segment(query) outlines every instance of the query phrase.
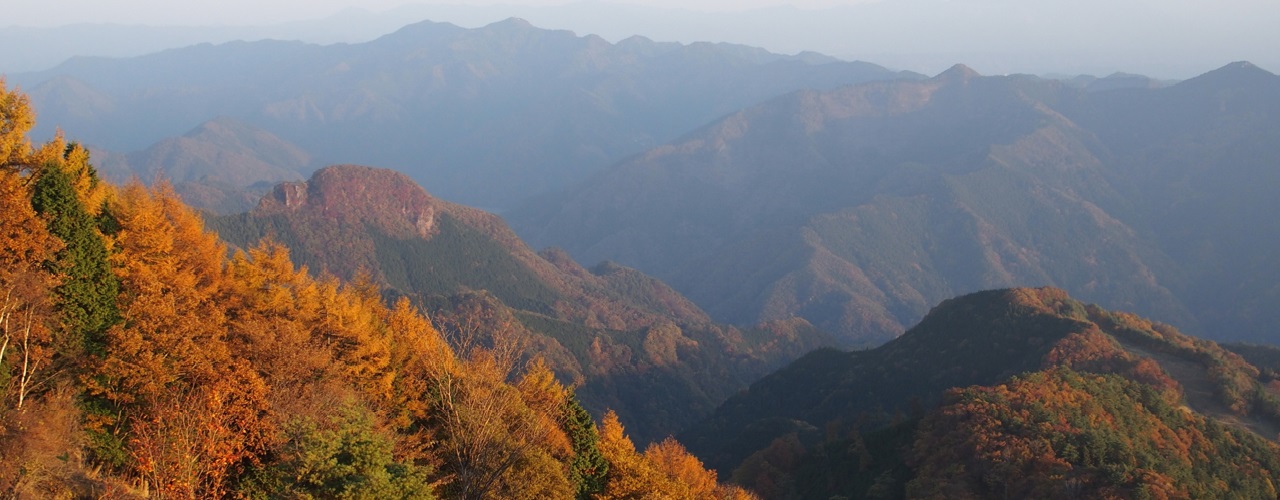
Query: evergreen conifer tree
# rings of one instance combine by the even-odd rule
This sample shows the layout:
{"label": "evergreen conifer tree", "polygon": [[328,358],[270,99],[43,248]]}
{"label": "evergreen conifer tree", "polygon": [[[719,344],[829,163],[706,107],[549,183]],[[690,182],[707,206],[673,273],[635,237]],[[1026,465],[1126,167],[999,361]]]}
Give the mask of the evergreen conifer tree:
{"label": "evergreen conifer tree", "polygon": [[570,482],[576,486],[576,496],[579,500],[592,498],[596,494],[604,491],[609,464],[598,450],[599,434],[594,422],[588,412],[581,406],[576,397],[571,394],[565,401],[564,429],[572,444],[573,458],[570,467]]}
{"label": "evergreen conifer tree", "polygon": [[46,218],[49,232],[64,242],[65,246],[48,265],[53,272],[64,277],[62,282],[55,290],[58,306],[63,316],[64,332],[58,346],[66,355],[82,351],[99,354],[103,348],[104,332],[120,320],[116,301],[119,290],[118,280],[110,270],[106,245],[97,230],[97,224],[78,198],[69,175],[56,164],[50,163],[41,169],[33,190],[32,206],[38,213]]}

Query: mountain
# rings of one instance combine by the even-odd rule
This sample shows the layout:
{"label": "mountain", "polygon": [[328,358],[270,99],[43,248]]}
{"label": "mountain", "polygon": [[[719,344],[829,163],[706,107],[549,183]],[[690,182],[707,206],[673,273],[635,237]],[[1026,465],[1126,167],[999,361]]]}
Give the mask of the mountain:
{"label": "mountain", "polygon": [[268,40],[199,45],[125,59],[79,57],[43,72],[10,75],[10,81],[21,84],[42,116],[36,134],[52,134],[55,127],[76,131],[79,141],[112,151],[135,151],[219,116],[235,118],[294,143],[322,163],[360,163],[395,168],[431,185],[438,196],[475,206],[507,209],[532,195],[550,192],[581,180],[613,162],[671,140],[718,117],[773,96],[804,88],[830,88],[863,81],[909,77],[869,63],[840,61],[811,54],[785,56],[746,46],[705,43],[661,43],[635,36],[612,44],[599,37],[539,29],[517,18],[467,30],[450,24],[422,22],[365,43],[323,45]]}
{"label": "mountain", "polygon": [[[0,492],[7,497],[95,497],[106,491],[127,498],[525,498],[630,497],[642,492],[669,498],[756,498],[739,488],[723,485],[677,442],[669,438],[638,451],[615,412],[607,412],[598,425],[566,384],[541,359],[522,364],[512,343],[475,344],[437,314],[441,330],[404,296],[388,304],[377,285],[363,278],[345,282],[295,266],[284,247],[270,241],[233,254],[167,183],[113,185],[94,170],[86,148],[61,138],[32,148],[26,135],[33,118],[23,95],[0,87],[0,152],[0,288],[5,298],[0,307]],[[643,345],[666,355],[668,365],[689,349],[669,326],[659,338],[646,334]],[[405,193],[379,206],[400,208],[426,231],[433,225],[419,216],[433,213],[422,197]],[[332,169],[314,194],[317,201],[350,199],[361,194],[339,188],[345,169]],[[480,314],[466,316],[465,332],[505,336]],[[628,278],[624,283],[643,288],[645,280]],[[627,272],[608,269],[600,274],[625,277]],[[406,186],[404,177],[382,176]]]}
{"label": "mountain", "polygon": [[831,344],[832,339],[801,320],[781,321],[740,328],[714,324],[701,309],[661,282],[631,269],[607,262],[586,270],[561,251],[532,252],[496,215],[435,198],[403,174],[385,169],[343,165],[318,169],[307,182],[282,182],[253,211],[236,215],[210,217],[207,224],[225,240],[245,249],[267,236],[289,247],[295,261],[315,271],[350,280],[366,280],[383,285],[386,295],[410,297],[431,314],[434,323],[460,344],[507,345],[523,358],[543,357],[564,381],[576,381],[583,405],[598,415],[611,408],[625,419],[638,442],[658,440],[692,423],[749,382],[816,347]]}
{"label": "mountain", "polygon": [[379,15],[360,9],[350,8],[326,18],[269,25],[205,25],[201,26],[120,24],[97,19],[93,22],[46,27],[7,26],[0,34],[0,46],[20,48],[0,55],[0,73],[10,74],[46,70],[75,57],[86,56],[120,58],[134,57],[165,50],[205,43],[223,43],[239,40],[295,40],[321,44],[365,42],[404,26],[406,19],[426,19],[418,12],[387,12]]}
{"label": "mountain", "polygon": [[1269,320],[1256,316],[1275,295],[1268,278],[1280,269],[1270,257],[1280,230],[1265,214],[1274,213],[1278,146],[1280,78],[1249,64],[1236,64],[1169,87],[1087,91],[1062,82],[1021,75],[986,77],[959,65],[928,80],[876,82],[823,91],[799,91],[735,113],[681,139],[633,157],[565,193],[534,201],[506,215],[531,244],[560,246],[580,261],[613,260],[662,278],[721,321],[747,323],[796,315],[837,334],[850,346],[875,344],[896,336],[936,302],[958,294],[998,287],[1053,285],[1089,301],[1137,312],[1217,338],[1264,338]]}
{"label": "mountain", "polygon": [[116,182],[125,182],[131,175],[148,181],[158,178],[167,179],[189,204],[222,213],[235,213],[251,209],[271,186],[279,182],[301,180],[311,167],[311,156],[296,146],[268,132],[231,118],[219,117],[204,123],[181,136],[162,140],[143,150],[125,154],[100,151],[95,154],[102,172]]}
{"label": "mountain", "polygon": [[[690,449],[723,473],[736,469],[735,480],[777,499],[793,493],[803,498],[900,496],[974,496],[1059,497],[1073,490],[1086,497],[1162,487],[1171,496],[1217,496],[1249,490],[1270,496],[1280,469],[1273,438],[1280,427],[1280,392],[1259,369],[1215,343],[1190,337],[1167,325],[1081,303],[1055,288],[982,291],[942,302],[903,336],[873,350],[856,352],[816,351],[759,381],[718,408],[712,416],[680,436]],[[1228,487],[1217,480],[1231,476],[1237,482]]]}
{"label": "mountain", "polygon": [[1052,78],[1060,80],[1069,85],[1092,92],[1134,88],[1144,88],[1151,89],[1164,87],[1178,82],[1174,81],[1163,81],[1142,75],[1118,72],[1101,78],[1090,75],[1062,76],[1045,75],[1046,78]]}

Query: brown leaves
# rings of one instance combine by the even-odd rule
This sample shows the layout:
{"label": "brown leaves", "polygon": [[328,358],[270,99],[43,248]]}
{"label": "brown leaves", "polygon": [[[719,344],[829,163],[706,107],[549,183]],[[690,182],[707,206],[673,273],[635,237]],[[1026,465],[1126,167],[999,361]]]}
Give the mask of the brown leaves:
{"label": "brown leaves", "polygon": [[136,463],[135,468],[161,497],[219,497],[226,494],[226,483],[233,467],[252,453],[243,439],[230,398],[217,388],[209,387],[174,397],[152,406],[147,412],[136,414],[132,420],[132,437],[130,441],[130,451]]}
{"label": "brown leaves", "polygon": [[43,266],[63,244],[47,232],[44,221],[35,214],[31,204],[29,186],[19,174],[10,170],[0,169],[0,366],[11,368],[9,387],[3,387],[4,404],[20,409],[31,391],[41,384],[53,361],[53,329],[57,324],[48,293],[59,280]]}

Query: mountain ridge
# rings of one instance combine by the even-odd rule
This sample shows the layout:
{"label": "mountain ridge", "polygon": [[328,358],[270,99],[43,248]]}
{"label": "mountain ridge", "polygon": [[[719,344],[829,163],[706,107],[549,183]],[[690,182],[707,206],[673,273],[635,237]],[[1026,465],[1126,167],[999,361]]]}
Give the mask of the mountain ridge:
{"label": "mountain ridge", "polygon": [[[1280,84],[1241,87],[1231,75],[1241,71],[1272,82],[1264,71],[1231,64],[1220,72],[1168,87],[1091,90],[1024,75],[980,77],[961,65],[929,80],[875,82],[822,91],[799,91],[732,114],[681,139],[625,161],[560,196],[533,202],[507,214],[519,233],[534,244],[561,246],[581,261],[614,260],[654,274],[699,303],[717,320],[742,323],[797,314],[841,336],[848,345],[870,345],[893,337],[943,298],[976,290],[1013,286],[1058,285],[1089,301],[1140,312],[1195,332],[1207,325],[1245,337],[1264,334],[1261,321],[1231,310],[1248,295],[1202,297],[1202,290],[1228,287],[1221,277],[1254,275],[1232,264],[1242,258],[1267,268],[1259,251],[1280,237],[1280,228],[1256,216],[1272,209],[1264,192],[1280,186],[1266,168],[1280,124],[1266,110],[1280,105]],[[1254,223],[1248,244],[1230,234]],[[1228,167],[1216,178],[1204,165]]]}
{"label": "mountain ridge", "polygon": [[[769,97],[801,88],[827,88],[860,81],[914,77],[871,64],[775,54],[754,48],[728,44],[645,44],[637,40],[618,45],[594,36],[540,29],[517,20],[469,30],[428,20],[364,43],[324,45],[271,41],[197,45],[129,59],[78,59],[44,72],[11,75],[11,80],[29,89],[42,118],[35,133],[52,134],[54,126],[77,130],[82,141],[104,150],[135,151],[220,115],[234,117],[298,145],[321,164],[371,164],[405,171],[443,197],[475,206],[507,209],[529,196],[552,192],[602,169],[608,164],[674,138],[717,117]],[[78,99],[57,99],[53,78],[74,78],[85,86]],[[101,113],[86,115],[78,111],[91,95],[99,95]],[[513,137],[494,144],[492,137]]]}
{"label": "mountain ridge", "polygon": [[[870,351],[817,350],[757,382],[680,437],[694,453],[722,472],[734,470],[734,479],[768,497],[875,496],[873,483],[894,484],[899,496],[930,496],[921,491],[971,491],[978,496],[998,495],[999,488],[1029,488],[1028,482],[1044,481],[1048,491],[1058,491],[1063,476],[1080,477],[1084,491],[1104,491],[1108,488],[1138,489],[1148,481],[1125,456],[1133,452],[1149,471],[1172,476],[1165,484],[1184,491],[1221,488],[1203,478],[1216,476],[1195,462],[1177,460],[1179,446],[1204,446],[1210,440],[1169,446],[1169,438],[1148,443],[1134,435],[1114,458],[1078,454],[1080,442],[1067,437],[1109,432],[1106,425],[1082,421],[1076,413],[1088,413],[1117,400],[1116,389],[1129,396],[1097,417],[1103,422],[1157,422],[1185,435],[1231,436],[1214,442],[1224,454],[1242,453],[1268,464],[1263,471],[1241,470],[1255,489],[1280,472],[1271,431],[1280,423],[1280,394],[1257,368],[1217,344],[1184,335],[1167,325],[1081,303],[1057,288],[987,290],[944,300],[903,336]],[[990,439],[1000,446],[1022,446],[1029,439],[1041,458],[1061,465],[1050,472],[1026,465],[1021,452],[989,455],[982,451]],[[985,471],[1001,470],[1001,463],[1018,470],[1006,481],[978,477]],[[1099,477],[1088,471],[1111,466],[1130,472]],[[1055,400],[1069,391],[1085,400]],[[970,397],[982,401],[978,407],[965,406]],[[942,472],[946,461],[956,468]],[[1042,393],[1024,393],[1040,386]],[[1057,496],[1043,491],[1032,496]]]}

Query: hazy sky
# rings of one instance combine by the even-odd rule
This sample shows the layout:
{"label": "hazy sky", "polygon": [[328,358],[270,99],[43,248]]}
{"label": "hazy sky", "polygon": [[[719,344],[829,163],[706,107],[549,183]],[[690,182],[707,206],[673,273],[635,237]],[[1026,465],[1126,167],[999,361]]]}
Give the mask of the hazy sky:
{"label": "hazy sky", "polygon": [[[311,19],[329,16],[351,6],[373,11],[384,10],[410,3],[423,4],[485,6],[493,5],[552,6],[570,4],[577,0],[432,1],[394,0],[104,0],[4,0],[3,19],[0,25],[10,25],[46,27],[85,22],[156,24],[228,24],[237,25],[271,23]],[[627,0],[621,3],[652,7],[718,12],[784,5],[807,9],[817,9],[874,2],[882,0],[807,0],[795,1],[761,0]]]}
{"label": "hazy sky", "polygon": [[[352,7],[385,14],[377,29],[399,27],[386,21],[388,11],[404,15],[403,24],[427,19],[474,27],[512,16],[524,17],[537,26],[600,35],[613,42],[636,33],[661,41],[724,41],[760,46],[783,54],[811,50],[846,59],[856,59],[932,74],[960,61],[987,75],[1018,72],[1106,75],[1120,70],[1164,78],[1187,78],[1238,60],[1247,60],[1274,72],[1280,72],[1280,0],[808,0],[787,2],[776,0],[509,0],[498,2],[464,2],[443,0],[3,0],[1,26],[49,27],[77,23],[172,25],[264,25],[325,18]],[[347,16],[327,26],[356,26],[356,16]],[[334,37],[320,42],[359,40]],[[644,9],[616,7],[623,3]]]}

